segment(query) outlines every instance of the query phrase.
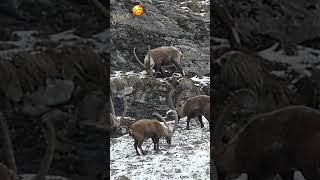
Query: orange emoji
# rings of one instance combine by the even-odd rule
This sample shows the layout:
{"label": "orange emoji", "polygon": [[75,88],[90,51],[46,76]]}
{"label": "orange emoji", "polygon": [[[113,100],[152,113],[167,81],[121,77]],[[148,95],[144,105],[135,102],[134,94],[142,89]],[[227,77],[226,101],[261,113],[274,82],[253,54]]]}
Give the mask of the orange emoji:
{"label": "orange emoji", "polygon": [[143,7],[141,3],[138,4],[140,5],[135,5],[132,10],[133,10],[133,14],[134,16],[138,16],[142,14],[144,14],[144,12]]}

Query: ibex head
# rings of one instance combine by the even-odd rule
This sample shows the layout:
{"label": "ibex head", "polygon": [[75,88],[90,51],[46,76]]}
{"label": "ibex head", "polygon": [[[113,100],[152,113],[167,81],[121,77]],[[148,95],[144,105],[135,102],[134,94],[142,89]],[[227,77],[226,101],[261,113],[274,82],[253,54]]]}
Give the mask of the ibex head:
{"label": "ibex head", "polygon": [[169,127],[166,121],[159,113],[155,112],[152,115],[159,117],[163,122],[166,127],[164,130],[164,136],[168,145],[169,145],[170,148],[171,144],[171,140],[173,136],[175,131],[176,131],[178,123],[178,115],[176,111],[175,110],[171,110],[168,112],[173,112],[175,115],[175,123],[173,127]]}

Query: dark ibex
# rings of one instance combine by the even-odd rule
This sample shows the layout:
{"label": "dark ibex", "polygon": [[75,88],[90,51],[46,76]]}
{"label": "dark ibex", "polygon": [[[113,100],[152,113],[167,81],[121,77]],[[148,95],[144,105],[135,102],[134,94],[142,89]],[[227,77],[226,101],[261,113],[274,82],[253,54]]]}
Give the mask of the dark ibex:
{"label": "dark ibex", "polygon": [[[251,117],[247,123],[232,137],[226,138],[223,130],[226,119],[224,117],[229,112],[231,105],[227,105],[215,124],[215,135],[216,139],[214,143],[216,149],[215,158],[219,180],[223,180],[227,177],[240,175],[240,173],[247,173],[249,178],[257,180],[269,177],[273,177],[277,174],[285,178],[292,175],[293,169],[299,169],[308,180],[316,180],[320,179],[320,175],[318,169],[320,166],[320,147],[319,143],[320,137],[320,111],[304,106],[290,106]],[[243,96],[243,90],[242,93],[237,93],[233,96]]]}
{"label": "dark ibex", "polygon": [[[210,96],[204,95],[200,95],[189,98],[186,102],[182,103],[179,97],[176,104],[176,108],[173,104],[173,99],[172,97],[176,90],[172,90],[169,94],[168,100],[171,107],[172,108],[176,110],[178,114],[178,119],[182,118],[187,116],[187,128],[189,131],[189,124],[191,119],[197,117],[198,117],[199,120],[202,128],[204,127],[202,120],[202,115],[204,115],[207,120],[210,121]],[[180,97],[184,94],[185,90],[180,95]]]}
{"label": "dark ibex", "polygon": [[173,111],[175,115],[175,123],[173,127],[174,128],[170,128],[166,122],[166,121],[161,115],[157,113],[152,114],[160,118],[163,122],[164,123],[160,123],[158,120],[154,119],[143,119],[139,120],[132,124],[132,125],[129,130],[129,134],[133,137],[134,141],[134,146],[137,154],[140,155],[137,148],[138,147],[143,155],[147,154],[142,150],[142,145],[144,141],[150,138],[152,138],[154,145],[154,149],[155,151],[159,151],[159,142],[160,138],[166,138],[167,143],[170,147],[171,143],[171,139],[177,127],[178,121],[178,117],[177,112],[173,110]]}
{"label": "dark ibex", "polygon": [[15,172],[7,167],[6,165],[0,162],[0,179],[3,180],[19,180],[19,179]]}
{"label": "dark ibex", "polygon": [[[18,176],[17,169],[15,163],[13,149],[11,143],[11,141],[7,124],[2,113],[0,111],[0,123],[3,134],[3,136],[5,139],[5,144],[4,142],[6,148],[7,156],[9,159],[8,161],[10,162],[9,168],[13,170],[9,170],[5,165],[0,163],[0,179],[3,180],[18,180]],[[46,126],[44,130],[45,135],[48,141],[48,143],[45,154],[40,166],[38,173],[32,180],[43,180],[48,172],[50,168],[51,162],[52,162],[55,148],[55,137],[56,137],[53,123],[49,120],[48,119],[44,119],[43,121]]]}
{"label": "dark ibex", "polygon": [[123,112],[119,121],[118,122],[117,118],[114,113],[114,108],[111,96],[110,97],[111,110],[110,115],[110,126],[112,131],[115,132],[116,132],[116,131],[120,126],[120,122],[123,122],[123,120],[126,114],[127,110],[127,99],[130,97],[127,97],[127,96],[123,98],[124,104],[124,108]]}
{"label": "dark ibex", "polygon": [[183,75],[185,75],[185,73],[181,65],[182,52],[181,52],[176,48],[173,46],[164,46],[149,50],[147,54],[144,59],[144,63],[143,64],[137,56],[134,47],[134,54],[135,58],[139,64],[149,75],[153,75],[155,70],[156,75],[161,72],[162,76],[163,75],[165,74],[162,68],[164,66],[168,66],[173,65],[180,70]]}

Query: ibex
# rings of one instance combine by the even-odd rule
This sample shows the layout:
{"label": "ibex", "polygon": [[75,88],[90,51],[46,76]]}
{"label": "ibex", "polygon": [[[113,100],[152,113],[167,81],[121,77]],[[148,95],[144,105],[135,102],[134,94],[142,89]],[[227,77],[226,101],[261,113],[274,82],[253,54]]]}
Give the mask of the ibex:
{"label": "ibex", "polygon": [[[182,103],[181,102],[179,97],[176,103],[176,108],[173,104],[173,99],[172,97],[176,90],[172,90],[169,94],[168,100],[171,107],[172,108],[176,110],[178,115],[178,119],[183,118],[187,116],[187,125],[186,129],[189,130],[189,124],[191,119],[197,117],[198,117],[199,120],[202,128],[204,127],[202,119],[202,114],[209,122],[210,120],[210,96],[204,95],[200,95],[189,98],[186,102]],[[182,94],[183,96],[183,91],[180,95],[180,98]]]}
{"label": "ibex", "polygon": [[120,122],[122,122],[126,114],[127,110],[127,99],[130,97],[127,97],[127,96],[123,98],[124,104],[124,108],[123,112],[119,121],[118,122],[117,118],[114,113],[114,108],[111,96],[110,97],[111,110],[112,110],[110,113],[110,126],[112,131],[115,132],[116,132],[116,131],[120,126]]}
{"label": "ibex", "polygon": [[155,119],[143,119],[139,120],[132,124],[132,125],[129,130],[129,134],[133,137],[134,141],[134,145],[137,155],[140,155],[137,148],[138,147],[143,155],[147,154],[142,150],[142,145],[144,141],[145,140],[150,139],[151,137],[154,144],[154,150],[156,151],[160,151],[159,146],[159,142],[160,138],[165,138],[170,148],[171,144],[171,139],[177,127],[178,121],[178,117],[177,112],[173,110],[173,111],[175,115],[175,123],[174,125],[171,129],[166,122],[166,121],[161,115],[157,113],[152,114],[160,118],[163,122],[164,123],[162,123]]}
{"label": "ibex", "polygon": [[146,71],[148,75],[154,75],[154,70],[156,75],[161,72],[162,76],[163,75],[165,74],[162,68],[164,66],[168,66],[173,65],[180,70],[182,74],[185,75],[185,73],[181,65],[182,52],[181,52],[176,48],[173,46],[164,46],[149,50],[147,54],[144,59],[144,63],[143,64],[137,56],[134,47],[134,54],[135,58],[141,67]]}
{"label": "ibex", "polygon": [[215,135],[216,139],[214,143],[216,149],[215,158],[219,180],[223,180],[231,176],[236,176],[242,173],[247,173],[249,178],[257,180],[269,177],[273,177],[279,173],[283,178],[292,177],[292,169],[299,169],[308,180],[316,180],[320,179],[320,175],[318,169],[320,166],[320,147],[319,143],[320,137],[320,111],[304,106],[290,106],[251,117],[246,125],[241,128],[233,137],[225,138],[225,134],[222,131],[224,125],[226,113],[231,113],[227,110],[232,106],[227,105],[215,124]]}
{"label": "ibex", "polygon": [[11,170],[4,164],[0,162],[0,179],[3,180],[19,180],[18,176],[12,171],[14,170]]}
{"label": "ibex", "polygon": [[[6,149],[6,155],[9,159],[8,160],[9,164],[9,168],[8,168],[3,164],[0,163],[0,179],[3,180],[18,180],[17,168],[15,164],[15,162],[13,150],[8,128],[7,124],[2,113],[0,111],[0,124],[4,139],[4,146]],[[43,121],[47,128],[43,130],[48,141],[48,142],[45,154],[40,166],[39,170],[37,175],[32,178],[32,180],[43,180],[48,172],[50,168],[51,163],[53,159],[55,147],[55,137],[56,137],[53,123],[49,120],[48,119],[44,119]]]}

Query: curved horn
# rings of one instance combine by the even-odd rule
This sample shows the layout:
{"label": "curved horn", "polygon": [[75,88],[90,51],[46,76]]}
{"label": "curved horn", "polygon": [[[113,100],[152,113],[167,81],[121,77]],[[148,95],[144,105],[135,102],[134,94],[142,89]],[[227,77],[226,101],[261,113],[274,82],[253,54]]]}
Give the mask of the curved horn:
{"label": "curved horn", "polygon": [[175,116],[175,123],[173,127],[172,133],[172,137],[174,133],[177,128],[178,122],[179,118],[178,120],[178,115],[176,111],[175,110],[171,110],[174,112]]}
{"label": "curved horn", "polygon": [[179,104],[182,99],[182,98],[188,90],[191,94],[191,91],[187,89],[186,89],[182,91],[178,97],[176,102],[176,106],[177,108]]}
{"label": "curved horn", "polygon": [[7,123],[4,116],[2,112],[0,112],[0,124],[2,132],[2,136],[4,141],[3,143],[5,148],[5,151],[8,163],[8,168],[13,170],[14,173],[17,174],[17,168],[14,153],[12,145],[12,142],[10,137],[9,130]]}
{"label": "curved horn", "polygon": [[173,94],[177,91],[174,89],[172,90],[171,90],[168,96],[168,98],[169,104],[172,109],[176,109],[173,103]]}
{"label": "curved horn", "polygon": [[122,114],[120,120],[120,124],[122,122],[126,114],[127,110],[127,99],[128,99],[130,98],[126,96],[123,98],[124,104],[124,110]]}
{"label": "curved horn", "polygon": [[48,142],[45,154],[40,166],[38,173],[32,180],[39,180],[44,179],[49,170],[53,159],[55,148],[56,135],[54,126],[52,122],[48,119],[44,119],[43,121],[47,129],[43,129]]}
{"label": "curved horn", "polygon": [[152,113],[153,116],[157,116],[159,118],[164,122],[165,126],[167,126],[169,129],[169,127],[166,121],[159,113],[155,112]]}
{"label": "curved horn", "polygon": [[135,58],[139,64],[143,69],[146,69],[146,67],[140,60],[137,56],[135,50],[136,49],[135,46],[133,51]]}
{"label": "curved horn", "polygon": [[115,115],[115,111],[114,106],[112,99],[112,96],[110,94],[110,102],[111,112],[114,116]]}
{"label": "curved horn", "polygon": [[[231,95],[227,98],[225,105],[217,119],[214,123],[214,128],[215,136],[216,140],[214,141],[215,145],[217,148],[221,148],[221,140],[224,134],[223,133],[224,126],[226,122],[226,117],[230,111],[230,108],[234,107],[232,102],[237,101],[238,96],[239,97],[242,97],[249,94],[250,95],[252,96],[255,102],[254,103],[254,104],[258,103],[258,98],[256,93],[250,89],[241,89],[236,91]],[[236,138],[238,137],[233,137]]]}

